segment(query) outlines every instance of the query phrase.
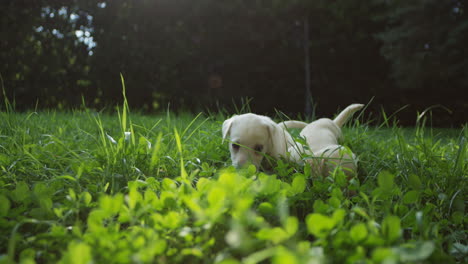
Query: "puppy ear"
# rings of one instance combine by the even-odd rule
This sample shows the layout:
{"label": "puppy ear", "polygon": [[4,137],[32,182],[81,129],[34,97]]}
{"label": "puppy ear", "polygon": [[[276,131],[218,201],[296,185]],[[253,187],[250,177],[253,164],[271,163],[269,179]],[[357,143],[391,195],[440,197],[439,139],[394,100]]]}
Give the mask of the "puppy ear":
{"label": "puppy ear", "polygon": [[270,148],[273,148],[274,150],[276,135],[276,128],[274,124],[268,123],[267,124],[267,132],[268,130]]}
{"label": "puppy ear", "polygon": [[222,143],[224,143],[224,141],[230,132],[232,124],[236,116],[234,116],[224,121],[222,127]]}
{"label": "puppy ear", "polygon": [[277,124],[272,120],[268,117],[264,117],[262,121],[263,125],[266,126],[269,138],[269,152],[273,150],[275,147],[275,143],[277,136]]}
{"label": "puppy ear", "polygon": [[285,130],[281,129],[279,125],[269,118],[265,118],[263,122],[267,129],[269,137],[269,143],[268,154],[274,157],[277,157],[285,154],[287,150],[286,147]]}

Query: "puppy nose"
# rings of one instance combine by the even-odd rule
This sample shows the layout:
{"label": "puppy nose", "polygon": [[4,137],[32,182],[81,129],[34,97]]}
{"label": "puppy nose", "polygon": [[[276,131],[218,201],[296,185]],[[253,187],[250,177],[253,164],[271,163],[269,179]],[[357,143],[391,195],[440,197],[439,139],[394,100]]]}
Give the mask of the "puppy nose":
{"label": "puppy nose", "polygon": [[243,162],[239,162],[233,163],[233,166],[237,169],[241,169],[249,167],[250,165],[254,165],[257,169],[258,170],[260,168],[259,165],[256,164],[250,161],[245,161]]}
{"label": "puppy nose", "polygon": [[245,167],[247,167],[250,163],[249,161],[245,160],[240,160],[236,162],[233,162],[233,166],[238,169]]}
{"label": "puppy nose", "polygon": [[246,163],[244,162],[240,163],[242,162],[235,162],[234,164],[233,162],[233,166],[237,169],[239,169],[246,166]]}

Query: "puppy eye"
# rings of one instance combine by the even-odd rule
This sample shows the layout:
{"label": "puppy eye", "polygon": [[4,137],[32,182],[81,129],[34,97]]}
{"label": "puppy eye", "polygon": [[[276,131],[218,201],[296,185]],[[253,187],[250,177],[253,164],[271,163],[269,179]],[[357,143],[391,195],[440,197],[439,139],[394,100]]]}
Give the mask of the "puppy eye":
{"label": "puppy eye", "polygon": [[254,149],[256,152],[261,152],[263,150],[263,146],[261,145],[256,145]]}
{"label": "puppy eye", "polygon": [[240,146],[239,144],[233,143],[232,146],[233,150],[237,150],[235,151],[239,150]]}

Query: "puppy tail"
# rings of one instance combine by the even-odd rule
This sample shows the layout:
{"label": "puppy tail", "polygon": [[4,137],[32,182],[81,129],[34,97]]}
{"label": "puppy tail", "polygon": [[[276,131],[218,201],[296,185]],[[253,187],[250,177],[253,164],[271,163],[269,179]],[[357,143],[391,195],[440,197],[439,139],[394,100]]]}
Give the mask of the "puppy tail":
{"label": "puppy tail", "polygon": [[362,104],[351,104],[346,108],[333,120],[335,124],[339,127],[342,127],[350,118],[353,114],[364,107],[364,105]]}
{"label": "puppy tail", "polygon": [[306,123],[301,121],[289,120],[290,121],[286,121],[279,123],[280,127],[284,129],[292,129],[290,128],[302,129],[308,124]]}

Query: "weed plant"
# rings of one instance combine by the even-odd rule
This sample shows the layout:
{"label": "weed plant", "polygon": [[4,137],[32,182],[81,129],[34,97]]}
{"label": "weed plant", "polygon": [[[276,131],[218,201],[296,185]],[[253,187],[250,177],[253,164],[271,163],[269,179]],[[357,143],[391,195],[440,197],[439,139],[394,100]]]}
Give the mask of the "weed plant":
{"label": "weed plant", "polygon": [[7,263],[244,263],[466,263],[468,250],[466,228],[467,133],[467,129],[432,129],[421,117],[414,128],[401,128],[386,119],[381,126],[370,126],[360,117],[344,128],[345,142],[359,157],[359,174],[349,181],[340,169],[325,178],[313,174],[311,167],[292,164],[282,160],[274,161],[271,171],[259,172],[253,166],[239,171],[230,166],[228,147],[221,143],[221,125],[225,117],[221,114],[199,115],[167,113],[153,116],[130,113],[126,102],[111,115],[88,109],[66,112],[49,111],[15,113],[7,103],[7,110],[0,114],[0,263]]}

